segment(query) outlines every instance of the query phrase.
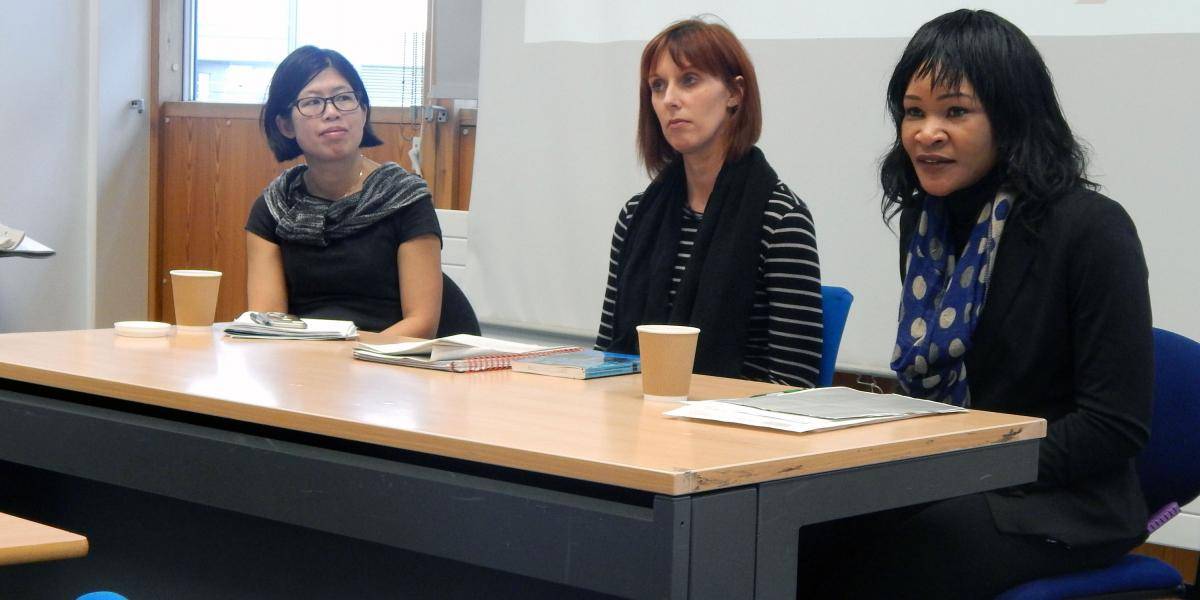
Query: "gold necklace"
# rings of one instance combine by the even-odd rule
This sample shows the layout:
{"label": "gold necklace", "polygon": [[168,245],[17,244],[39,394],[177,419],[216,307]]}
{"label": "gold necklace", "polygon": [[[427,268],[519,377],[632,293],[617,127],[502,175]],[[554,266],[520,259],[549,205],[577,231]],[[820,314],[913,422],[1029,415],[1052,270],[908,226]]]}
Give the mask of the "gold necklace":
{"label": "gold necklace", "polygon": [[[338,195],[336,199],[344,198],[352,194],[361,189],[364,182],[365,163],[366,159],[360,154],[360,169],[355,183],[351,185],[349,189],[346,193]],[[314,190],[310,177],[311,169],[303,174],[305,184],[310,193],[314,193],[320,197],[327,197],[321,194],[325,190]]]}

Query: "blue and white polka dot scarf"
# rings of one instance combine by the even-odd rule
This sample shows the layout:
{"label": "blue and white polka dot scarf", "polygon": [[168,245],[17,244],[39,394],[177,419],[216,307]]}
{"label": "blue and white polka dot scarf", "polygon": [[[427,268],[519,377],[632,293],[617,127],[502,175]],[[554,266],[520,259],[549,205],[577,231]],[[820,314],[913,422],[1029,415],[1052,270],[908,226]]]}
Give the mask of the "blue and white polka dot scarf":
{"label": "blue and white polka dot scarf", "polygon": [[891,364],[904,391],[913,396],[965,407],[971,406],[964,356],[971,347],[973,332],[983,310],[995,257],[1006,219],[1012,208],[1012,195],[1002,189],[994,200],[984,205],[959,258],[953,255],[946,207],[942,198],[926,197],[917,229],[910,240],[896,343]]}

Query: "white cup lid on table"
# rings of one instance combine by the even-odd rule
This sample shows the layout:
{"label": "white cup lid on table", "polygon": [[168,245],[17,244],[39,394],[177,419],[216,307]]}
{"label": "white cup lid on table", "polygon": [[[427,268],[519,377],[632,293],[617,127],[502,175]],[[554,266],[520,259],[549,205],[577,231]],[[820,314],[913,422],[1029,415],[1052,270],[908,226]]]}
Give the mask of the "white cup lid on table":
{"label": "white cup lid on table", "polygon": [[117,334],[126,337],[163,337],[169,334],[171,325],[163,322],[141,321],[122,321],[114,323],[114,328]]}

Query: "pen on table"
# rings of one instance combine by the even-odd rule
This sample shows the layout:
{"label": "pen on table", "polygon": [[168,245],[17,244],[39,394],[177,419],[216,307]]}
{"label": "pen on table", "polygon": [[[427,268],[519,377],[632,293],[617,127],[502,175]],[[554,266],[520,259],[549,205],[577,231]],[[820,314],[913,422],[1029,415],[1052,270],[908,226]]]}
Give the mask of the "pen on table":
{"label": "pen on table", "polygon": [[766,396],[777,395],[781,395],[794,393],[806,391],[806,389],[789,389],[775,392],[770,392],[748,396],[750,398],[761,397]]}

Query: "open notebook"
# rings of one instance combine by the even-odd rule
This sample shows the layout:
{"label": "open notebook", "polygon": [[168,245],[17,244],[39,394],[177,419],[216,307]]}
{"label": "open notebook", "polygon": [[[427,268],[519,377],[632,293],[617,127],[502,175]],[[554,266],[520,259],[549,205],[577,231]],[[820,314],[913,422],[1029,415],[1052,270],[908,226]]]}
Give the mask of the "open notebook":
{"label": "open notebook", "polygon": [[359,343],[354,352],[354,358],[375,362],[457,372],[465,372],[509,368],[514,358],[518,358],[580,351],[579,347],[569,346],[547,347],[465,334],[459,334],[433,340],[390,344],[377,344]]}

